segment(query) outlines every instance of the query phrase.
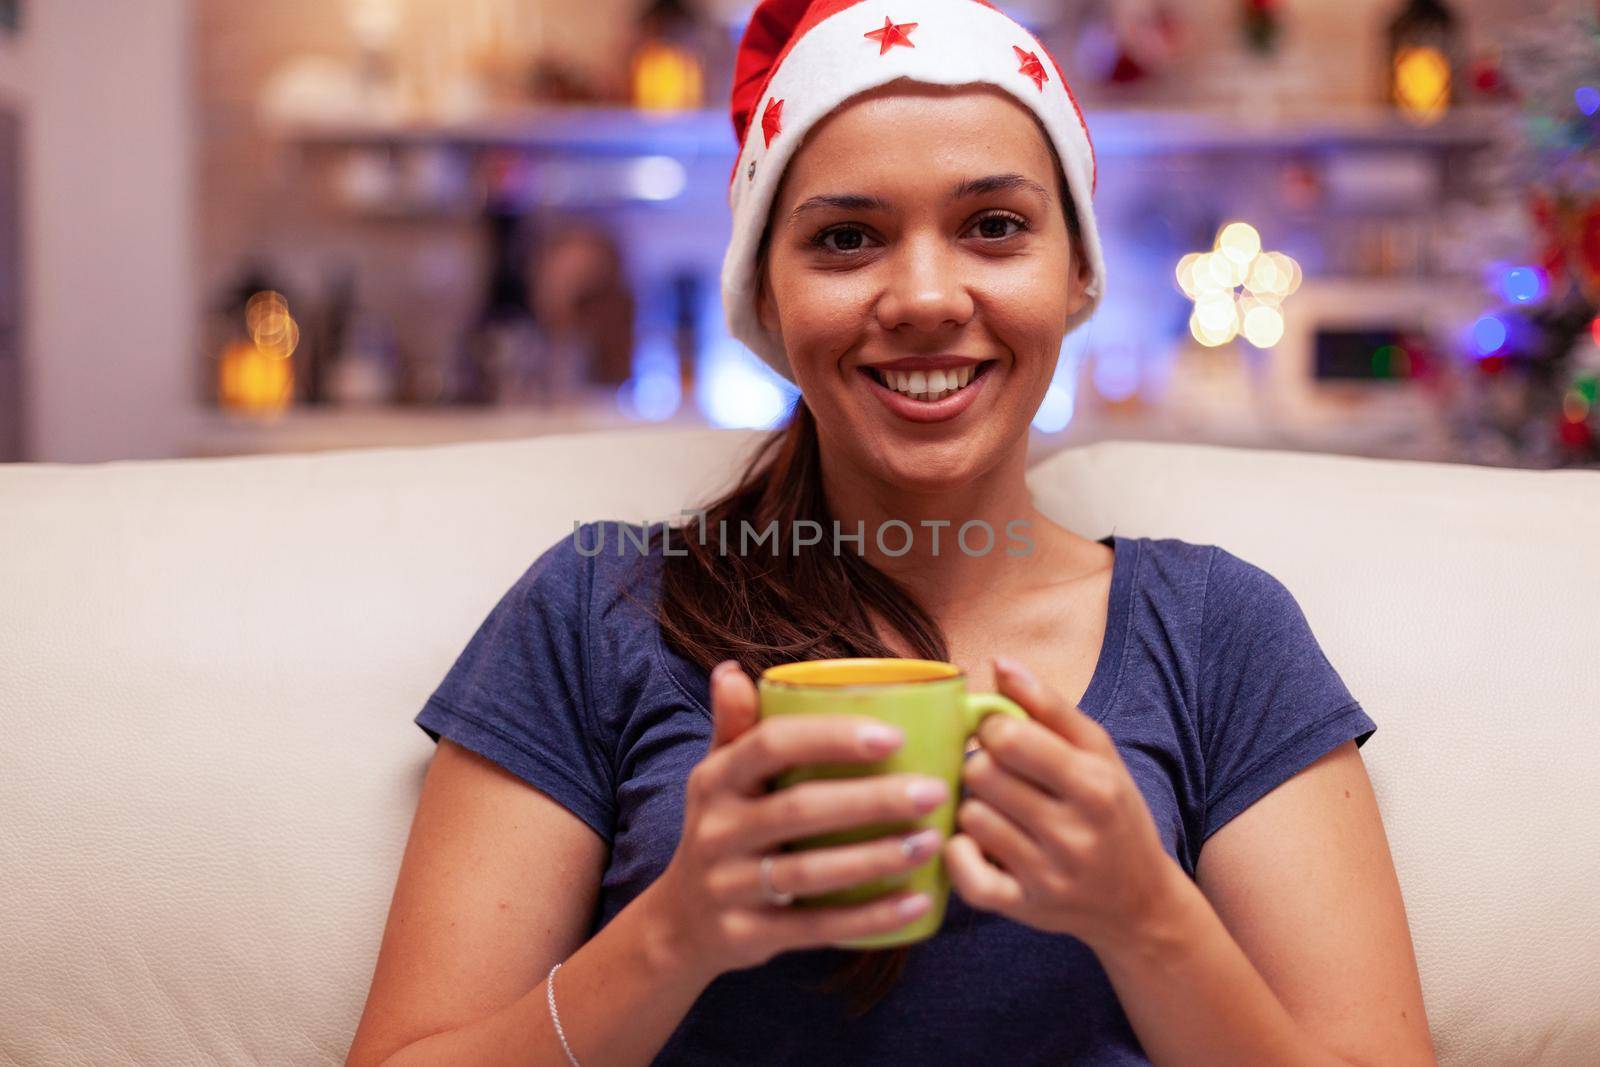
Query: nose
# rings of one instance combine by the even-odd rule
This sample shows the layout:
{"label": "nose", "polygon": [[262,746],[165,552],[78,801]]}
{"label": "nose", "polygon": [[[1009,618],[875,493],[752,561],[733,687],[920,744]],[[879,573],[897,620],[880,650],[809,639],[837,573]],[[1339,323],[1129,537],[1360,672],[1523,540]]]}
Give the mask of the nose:
{"label": "nose", "polygon": [[940,234],[907,235],[893,252],[885,288],[878,301],[877,316],[883,330],[905,334],[931,333],[965,324],[973,315],[974,303],[963,276],[959,254]]}

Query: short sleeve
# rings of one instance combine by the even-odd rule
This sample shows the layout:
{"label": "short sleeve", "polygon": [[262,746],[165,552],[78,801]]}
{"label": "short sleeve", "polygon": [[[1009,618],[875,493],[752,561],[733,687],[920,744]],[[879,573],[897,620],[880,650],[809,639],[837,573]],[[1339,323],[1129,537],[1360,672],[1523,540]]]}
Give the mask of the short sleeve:
{"label": "short sleeve", "polygon": [[572,811],[606,840],[611,841],[615,822],[615,796],[610,762],[589,705],[588,614],[592,559],[578,551],[578,545],[592,543],[582,530],[547,548],[498,600],[413,721],[436,742],[442,735],[496,763]]}
{"label": "short sleeve", "polygon": [[1199,683],[1200,738],[1206,761],[1205,813],[1202,841],[1269,792],[1342,743],[1351,740],[1361,747],[1377,727],[1349,690],[1316,639],[1297,600],[1279,580],[1261,568],[1216,547],[1208,571],[1202,620]]}

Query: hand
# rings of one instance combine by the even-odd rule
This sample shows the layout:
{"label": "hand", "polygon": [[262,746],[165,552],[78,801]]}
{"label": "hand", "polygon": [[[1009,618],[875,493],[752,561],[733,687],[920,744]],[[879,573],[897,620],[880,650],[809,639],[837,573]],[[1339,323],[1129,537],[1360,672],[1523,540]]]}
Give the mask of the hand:
{"label": "hand", "polygon": [[984,748],[967,759],[962,774],[969,797],[957,807],[958,829],[946,845],[945,856],[953,887],[968,904],[1047,931],[1071,934],[1098,950],[1136,938],[1166,915],[1176,899],[1174,878],[1185,875],[1163,846],[1148,806],[1106,730],[1006,656],[995,657],[998,688],[1029,712],[1030,722],[1000,715],[986,716],[977,734]]}
{"label": "hand", "polygon": [[942,844],[937,830],[793,852],[780,851],[782,842],[865,825],[909,822],[927,814],[948,799],[948,787],[940,779],[910,774],[879,774],[854,778],[806,781],[769,793],[765,783],[789,767],[812,762],[878,761],[903,744],[902,732],[866,716],[826,715],[757,719],[757,689],[735,661],[724,661],[712,673],[711,692],[714,726],[710,751],[689,773],[682,835],[677,850],[662,875],[644,891],[675,956],[694,972],[711,975],[757,965],[785,950],[823,946],[898,929],[932,905],[926,894],[901,891],[864,904],[795,908],[772,904],[763,894],[760,877],[761,858],[772,853],[771,883],[779,892],[809,896],[908,871],[928,861]]}

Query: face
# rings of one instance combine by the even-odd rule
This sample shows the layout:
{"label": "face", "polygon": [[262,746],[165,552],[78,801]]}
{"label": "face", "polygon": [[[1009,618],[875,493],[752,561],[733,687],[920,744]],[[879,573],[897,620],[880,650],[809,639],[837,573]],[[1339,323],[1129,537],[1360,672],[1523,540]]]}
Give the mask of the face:
{"label": "face", "polygon": [[996,87],[945,87],[900,81],[855,98],[817,123],[791,159],[775,198],[758,308],[763,325],[781,335],[798,385],[817,420],[824,446],[861,469],[925,488],[962,485],[1026,446],[1026,431],[1052,378],[1069,317],[1084,305],[1087,270],[1069,235],[1061,197],[1060,172],[1047,137],[1026,107]]}

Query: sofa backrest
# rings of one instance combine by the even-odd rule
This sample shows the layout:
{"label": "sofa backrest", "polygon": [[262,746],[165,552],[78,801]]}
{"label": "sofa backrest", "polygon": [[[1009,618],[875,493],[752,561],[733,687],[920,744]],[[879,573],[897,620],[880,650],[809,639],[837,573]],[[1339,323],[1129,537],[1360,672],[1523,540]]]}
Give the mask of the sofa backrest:
{"label": "sofa backrest", "polygon": [[1441,1065],[1600,1065],[1600,662],[1600,472],[1532,471],[1209,446],[1115,442],[1058,452],[1029,471],[1040,508],[1072,529],[1213,542],[1273,573],[1294,593],[1330,660],[1379,727],[1361,751],[1374,784],[1408,911],[1430,1020]]}
{"label": "sofa backrest", "polygon": [[[747,431],[637,431],[492,443],[232,459],[0,466],[0,1020],[0,1062],[341,1064],[368,986],[405,835],[432,744],[409,722],[493,604],[541,550],[587,519],[668,520],[725,485],[758,436]],[[1578,1064],[1600,1046],[1600,848],[1597,732],[1585,713],[1594,692],[1600,481],[1591,474],[1515,472],[1186,446],[1107,443],[1055,454],[1029,473],[1044,510],[1089,537],[1116,532],[1216,542],[1275,573],[1295,592],[1333,661],[1380,726],[1363,751],[1378,788],[1410,913],[1438,1048],[1445,1064]]]}

